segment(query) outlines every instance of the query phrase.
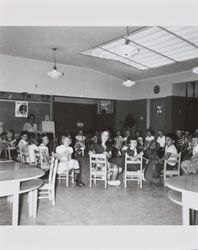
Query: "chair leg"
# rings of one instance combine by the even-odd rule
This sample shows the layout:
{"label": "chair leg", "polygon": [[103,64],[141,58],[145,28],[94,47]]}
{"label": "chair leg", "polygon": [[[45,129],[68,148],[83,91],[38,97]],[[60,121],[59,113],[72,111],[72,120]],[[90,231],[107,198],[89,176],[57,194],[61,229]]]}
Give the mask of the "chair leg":
{"label": "chair leg", "polygon": [[107,183],[108,175],[106,173],[105,180],[105,188],[107,188]]}
{"label": "chair leg", "polygon": [[126,189],[127,185],[126,173],[124,173],[124,186]]}
{"label": "chair leg", "polygon": [[66,182],[66,187],[70,186],[69,185],[69,171],[67,171]]}
{"label": "chair leg", "polygon": [[90,187],[92,187],[92,174],[90,172]]}
{"label": "chair leg", "polygon": [[140,180],[140,187],[142,190],[142,177]]}
{"label": "chair leg", "polygon": [[55,189],[51,190],[52,200],[52,205],[55,206],[55,190],[53,190]]}
{"label": "chair leg", "polygon": [[48,197],[50,201],[52,200],[52,196],[50,188],[48,191]]}
{"label": "chair leg", "polygon": [[164,174],[163,183],[164,187],[166,187],[166,176]]}
{"label": "chair leg", "polygon": [[75,176],[74,169],[72,172],[72,184],[74,184]]}

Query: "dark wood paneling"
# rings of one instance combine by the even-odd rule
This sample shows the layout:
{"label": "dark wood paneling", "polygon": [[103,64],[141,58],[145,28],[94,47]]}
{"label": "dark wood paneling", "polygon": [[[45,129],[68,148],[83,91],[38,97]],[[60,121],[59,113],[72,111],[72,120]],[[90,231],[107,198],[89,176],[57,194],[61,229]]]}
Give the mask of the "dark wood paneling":
{"label": "dark wood paneling", "polygon": [[[166,98],[159,98],[157,99],[151,99],[150,106],[150,127],[156,131],[160,129],[164,130],[165,132],[166,128],[166,116],[168,112],[166,102]],[[158,112],[158,107],[161,107],[161,113]]]}
{"label": "dark wood paneling", "polygon": [[125,101],[116,101],[115,104],[115,125],[116,123],[115,129],[118,129],[123,130],[124,128],[124,121],[125,119],[128,114],[132,114],[136,121],[136,123],[132,130],[138,129],[142,131],[145,131],[146,127],[146,101],[144,98],[143,100]]}
{"label": "dark wood paneling", "polygon": [[188,97],[177,97],[173,96],[172,99],[172,127],[173,131],[174,131],[179,128],[180,129],[187,130],[193,132],[197,127],[198,129],[198,103],[197,99],[195,99]]}
{"label": "dark wood paneling", "polygon": [[[3,127],[4,131],[7,129],[13,129],[16,133],[20,133],[23,127],[23,125],[26,121],[28,119],[24,118],[15,117],[15,101],[0,101],[0,121],[3,122]],[[50,107],[49,103],[41,103],[33,102],[35,103],[29,102],[28,105],[29,114],[31,113],[35,114],[36,118],[36,123],[40,126],[42,120],[44,120],[46,114],[50,115]]]}
{"label": "dark wood paneling", "polygon": [[54,117],[56,125],[56,133],[58,134],[62,134],[66,132],[66,130],[68,130],[73,133],[76,133],[78,129],[76,127],[76,123],[79,119],[79,121],[84,123],[84,128],[82,129],[86,131],[93,130],[95,127],[95,117],[97,110],[97,105],[86,104],[68,103],[63,103],[55,102],[54,105]]}
{"label": "dark wood paneling", "polygon": [[146,125],[147,113],[146,109],[147,101],[146,99],[141,99],[143,100],[139,100],[129,101],[129,113],[131,113],[134,117],[136,121],[135,129],[141,130],[143,133],[146,129]]}
{"label": "dark wood paneling", "polygon": [[114,127],[115,115],[113,114],[96,114],[95,119],[96,124],[95,127],[96,130],[103,130],[107,129],[108,130],[113,131],[115,126]]}
{"label": "dark wood paneling", "polygon": [[[191,132],[193,132],[197,127],[198,129],[198,103],[197,99],[194,99],[190,97],[180,97],[172,96],[170,97],[165,98],[153,99],[151,101],[151,117],[150,115],[151,123],[151,127],[155,130],[162,129],[166,132],[175,132],[177,128],[178,129],[187,130]],[[157,117],[156,108],[157,105],[160,105],[164,107],[162,111],[162,115]]]}

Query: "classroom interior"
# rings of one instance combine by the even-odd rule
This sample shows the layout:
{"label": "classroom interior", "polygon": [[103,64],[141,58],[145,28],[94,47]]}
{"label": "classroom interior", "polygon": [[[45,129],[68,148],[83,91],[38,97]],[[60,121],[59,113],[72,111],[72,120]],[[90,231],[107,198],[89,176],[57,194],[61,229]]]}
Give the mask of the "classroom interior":
{"label": "classroom interior", "polygon": [[[42,123],[48,116],[55,126],[52,137],[58,140],[69,131],[72,136],[72,147],[75,142],[75,137],[80,129],[88,137],[92,137],[96,131],[111,131],[112,138],[119,129],[123,137],[127,127],[126,122],[128,114],[133,116],[134,124],[130,128],[132,135],[137,130],[142,131],[142,136],[146,137],[146,130],[150,128],[155,131],[155,137],[158,130],[175,133],[179,129],[193,134],[198,127],[198,27],[182,26],[154,26],[74,27],[0,26],[0,125],[1,133],[10,129],[14,130],[15,135],[18,139],[29,114],[35,114],[38,131],[45,132],[42,128]],[[94,186],[90,187],[90,163],[89,148],[85,148],[85,154],[76,157],[82,167],[82,176],[85,186],[79,187],[70,182],[67,188],[65,181],[56,179],[56,203],[54,207],[48,199],[38,200],[37,214],[35,219],[29,216],[28,192],[20,195],[19,210],[19,225],[146,225],[183,225],[182,205],[171,201],[168,196],[169,188],[163,185],[151,185],[143,181],[142,189],[137,182],[130,182],[125,189],[123,182],[123,173],[119,174],[120,185],[104,187],[104,183],[99,181]],[[13,203],[8,201],[7,195],[0,197],[0,225],[12,225],[12,219]],[[28,114],[16,116],[16,102],[26,103],[28,107]],[[56,79],[49,76],[48,72],[55,67],[65,74]],[[130,45],[134,54],[126,55],[122,54],[124,45]],[[128,79],[135,82],[133,86],[122,85]],[[198,225],[198,218],[194,215],[194,224]]]}

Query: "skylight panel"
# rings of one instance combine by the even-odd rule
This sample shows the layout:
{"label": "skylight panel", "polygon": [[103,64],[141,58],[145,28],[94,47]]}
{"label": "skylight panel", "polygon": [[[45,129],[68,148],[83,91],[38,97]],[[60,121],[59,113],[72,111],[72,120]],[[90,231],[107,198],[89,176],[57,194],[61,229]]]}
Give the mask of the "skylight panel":
{"label": "skylight panel", "polygon": [[164,27],[168,30],[185,39],[192,43],[193,43],[198,46],[198,27],[186,26],[187,27],[175,26],[170,26],[168,27]]}
{"label": "skylight panel", "polygon": [[[198,47],[198,27],[193,27],[185,26],[187,27],[175,26],[169,26],[165,27],[152,27],[144,28],[128,36],[120,37],[114,40],[104,44],[102,44],[96,48],[82,53],[85,54],[97,57],[111,60],[115,60],[126,64],[141,70],[145,70],[151,68],[159,67],[177,62],[198,58],[198,48],[196,48],[196,43]],[[127,45],[127,52],[124,50]],[[129,39],[129,43],[126,43],[127,39]]]}

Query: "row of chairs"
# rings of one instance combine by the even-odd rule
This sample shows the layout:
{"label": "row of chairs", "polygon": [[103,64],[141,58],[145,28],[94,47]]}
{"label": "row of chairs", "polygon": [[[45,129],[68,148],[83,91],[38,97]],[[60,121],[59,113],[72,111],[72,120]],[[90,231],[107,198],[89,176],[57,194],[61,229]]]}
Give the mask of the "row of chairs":
{"label": "row of chairs", "polygon": [[[90,186],[91,188],[92,184],[93,181],[95,185],[97,180],[101,180],[105,182],[105,187],[106,189],[110,177],[108,169],[109,164],[107,158],[108,157],[104,154],[90,154]],[[143,178],[144,180],[143,162],[143,158],[141,157],[135,160],[131,160],[131,157],[126,154],[125,155],[125,166],[123,176],[124,187],[126,188],[127,186],[127,182],[130,181],[136,181],[140,187],[141,188],[142,188]],[[166,186],[166,179],[169,177],[178,176],[180,175],[181,159],[181,153],[180,153],[178,154],[177,155],[176,166],[177,167],[172,170],[167,170],[167,161],[165,160],[164,162],[163,179],[164,186]],[[128,167],[129,163],[130,165],[132,164],[139,165],[139,169],[136,171],[130,171],[129,172]]]}

